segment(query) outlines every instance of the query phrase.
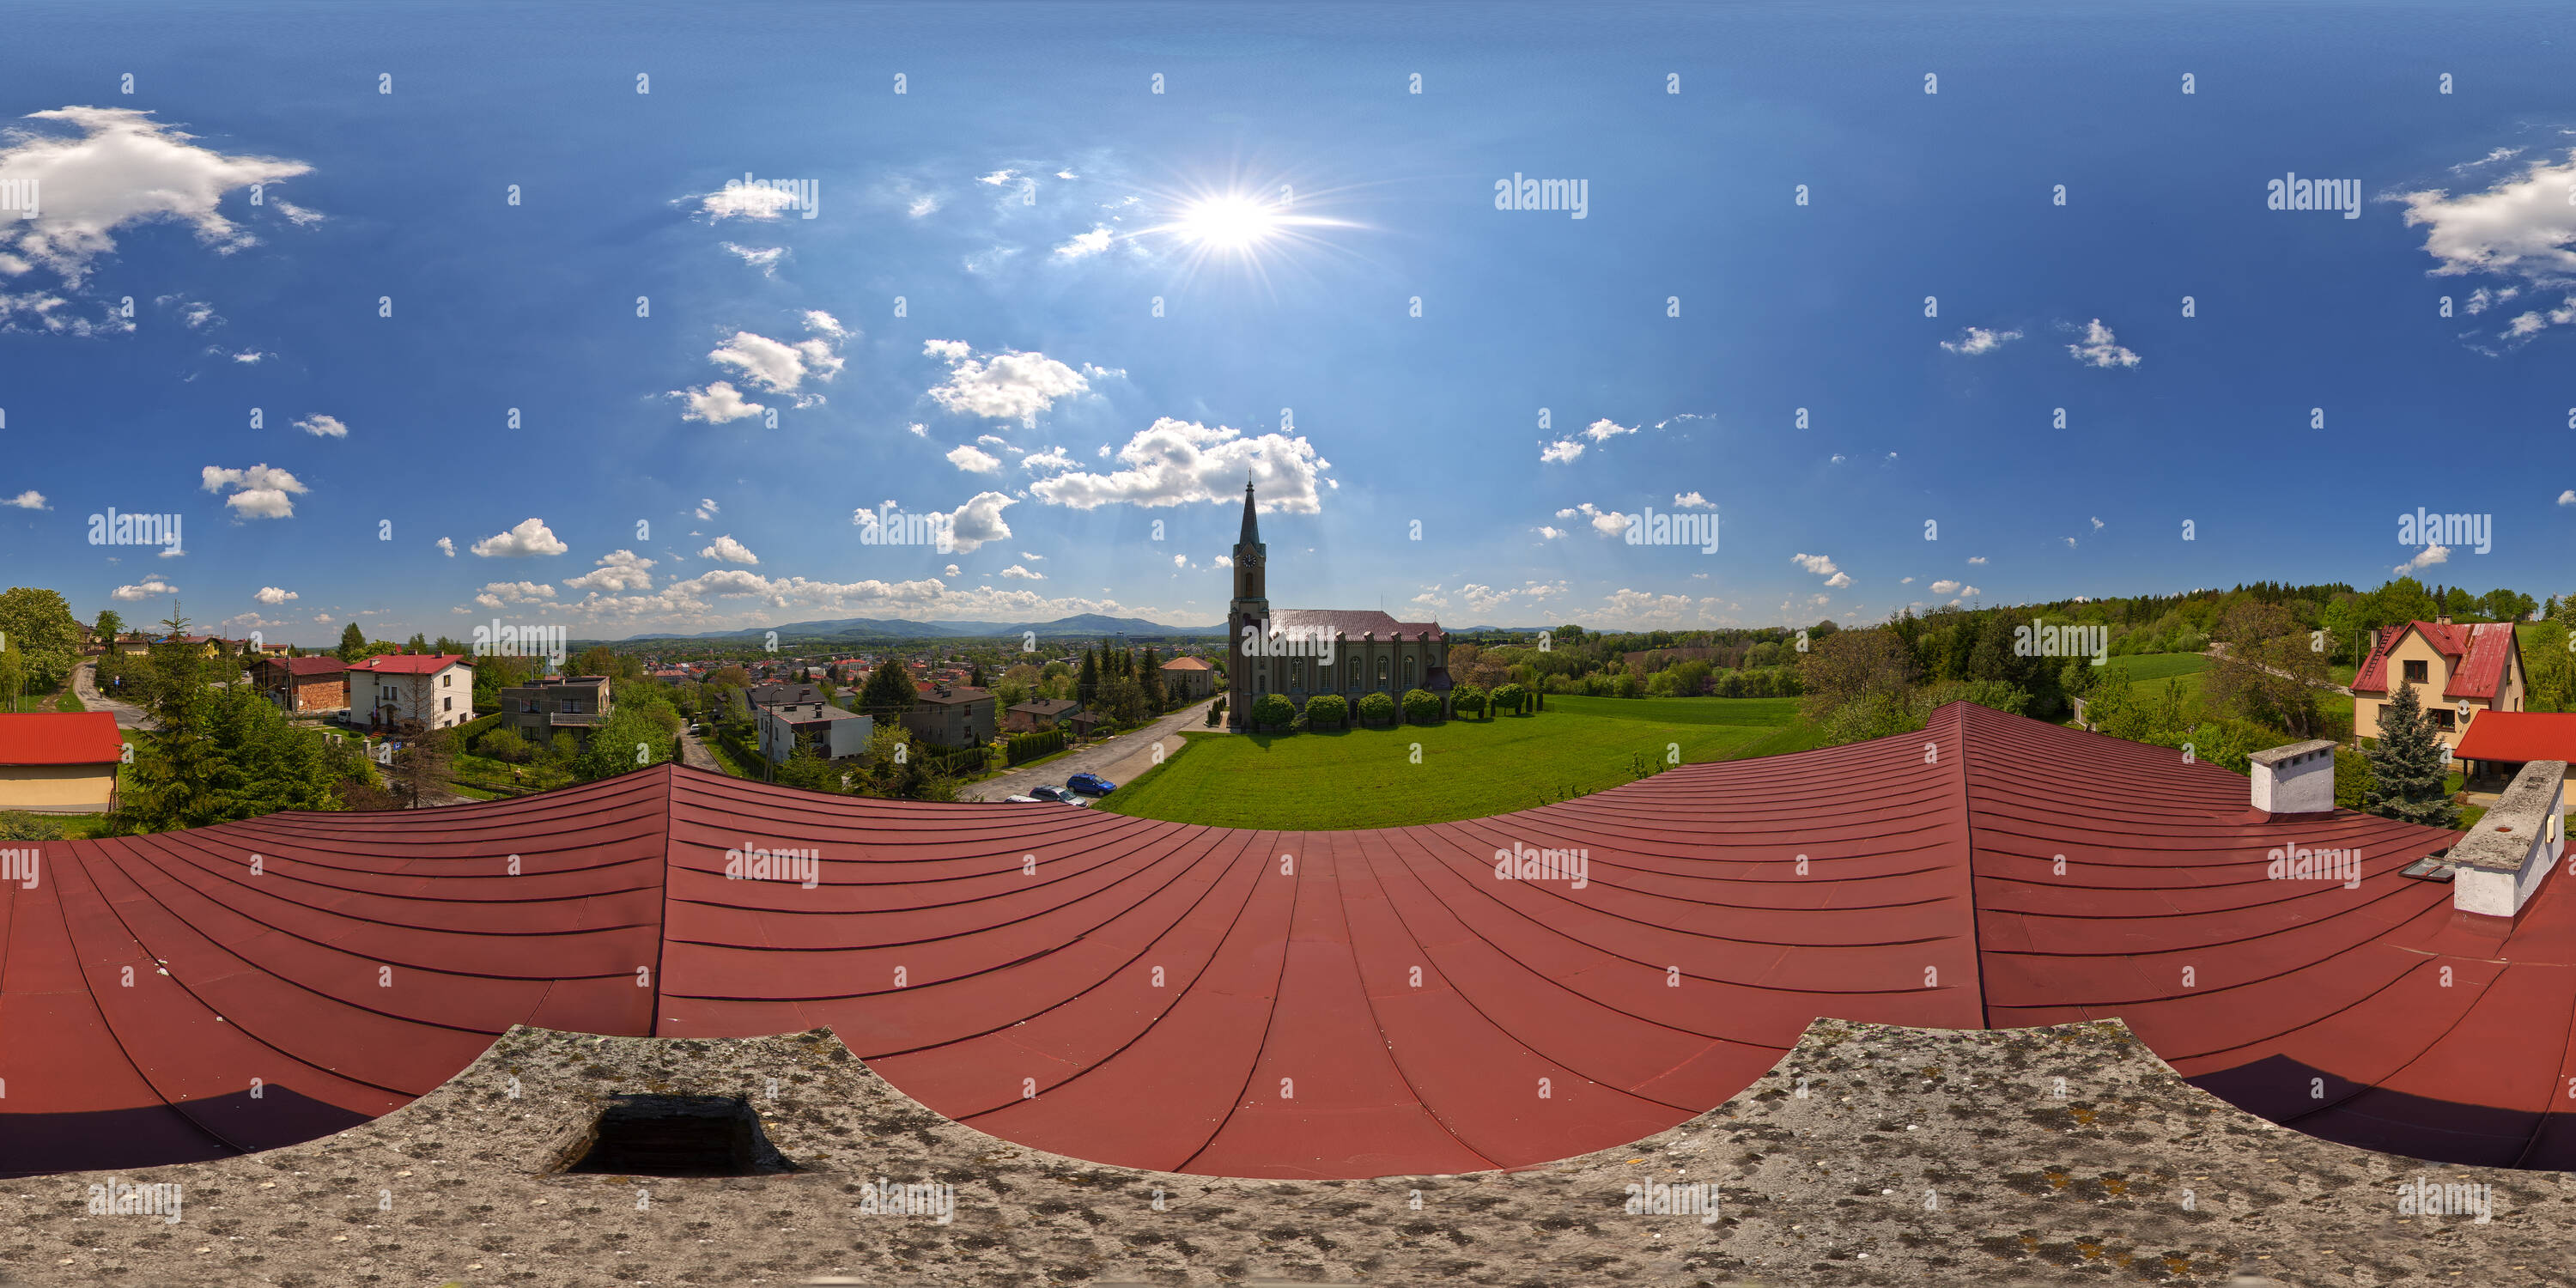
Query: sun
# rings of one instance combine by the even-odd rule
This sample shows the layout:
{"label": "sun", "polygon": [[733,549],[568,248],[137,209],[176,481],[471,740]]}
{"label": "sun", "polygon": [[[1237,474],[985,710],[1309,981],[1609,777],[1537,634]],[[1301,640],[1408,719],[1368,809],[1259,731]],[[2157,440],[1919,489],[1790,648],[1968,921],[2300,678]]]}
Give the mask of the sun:
{"label": "sun", "polygon": [[1190,242],[1216,251],[1247,252],[1279,234],[1283,223],[1275,208],[1243,194],[1222,194],[1196,200],[1180,210],[1172,225],[1173,232]]}

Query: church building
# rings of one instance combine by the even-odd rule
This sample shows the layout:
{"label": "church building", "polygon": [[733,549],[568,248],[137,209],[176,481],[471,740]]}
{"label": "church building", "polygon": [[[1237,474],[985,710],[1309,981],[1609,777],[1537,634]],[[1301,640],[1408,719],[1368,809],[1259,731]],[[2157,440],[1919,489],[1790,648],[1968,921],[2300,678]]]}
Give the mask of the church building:
{"label": "church building", "polygon": [[1400,704],[1405,692],[1420,688],[1440,697],[1443,717],[1450,715],[1451,680],[1445,667],[1447,639],[1437,622],[1403,622],[1377,610],[1271,609],[1266,594],[1266,549],[1259,536],[1253,484],[1247,483],[1239,541],[1233,551],[1234,594],[1228,611],[1227,722],[1230,730],[1248,731],[1253,704],[1266,693],[1284,694],[1301,712],[1310,696],[1334,692],[1347,699],[1355,721],[1359,702],[1369,692],[1384,692]]}

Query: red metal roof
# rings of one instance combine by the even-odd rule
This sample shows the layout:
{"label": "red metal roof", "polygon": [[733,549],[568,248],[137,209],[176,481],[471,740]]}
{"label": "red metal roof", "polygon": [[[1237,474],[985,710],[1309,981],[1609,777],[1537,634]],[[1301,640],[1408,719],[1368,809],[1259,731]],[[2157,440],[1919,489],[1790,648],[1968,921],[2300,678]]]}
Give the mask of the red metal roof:
{"label": "red metal roof", "polygon": [[2491,711],[2477,712],[2453,752],[2458,758],[2502,762],[2561,760],[2576,762],[2576,714]]}
{"label": "red metal roof", "polygon": [[283,667],[294,676],[333,675],[341,674],[350,668],[337,657],[319,656],[288,658],[269,658],[259,664],[263,667]]}
{"label": "red metal roof", "polygon": [[2447,699],[2495,699],[2505,674],[2507,661],[2518,652],[2512,623],[2455,624],[2416,620],[2401,627],[2382,627],[2371,655],[2360,668],[2351,687],[2356,694],[2383,694],[2388,692],[2387,657],[2406,633],[2420,634],[2450,662],[2450,675],[2442,696]]}
{"label": "red metal roof", "polygon": [[[599,1033],[728,1038],[830,1025],[876,1072],[935,1110],[1003,1138],[1087,1160],[1209,1175],[1352,1178],[1536,1164],[1632,1141],[1712,1109],[1768,1071],[1819,1015],[1953,1029],[2121,1017],[2190,1079],[2248,1109],[2316,1135],[2434,1160],[2576,1168],[2576,883],[2552,882],[2501,936],[2453,925],[2449,887],[2396,872],[2459,835],[2346,812],[2277,820],[2249,808],[2246,779],[2169,751],[1954,704],[1923,732],[1795,755],[1681,767],[1615,790],[1505,816],[1383,831],[1255,832],[999,804],[895,802],[817,795],[667,765],[535,797],[401,813],[285,814],[170,835],[44,843],[44,881],[0,890],[0,1173],[136,1167],[285,1145],[380,1115],[452,1076],[514,1022]],[[2360,850],[2360,885],[2265,879],[2267,850],[2291,844]],[[727,849],[819,850],[818,883],[725,879]],[[1587,881],[1496,879],[1496,853],[1584,850]]]}
{"label": "red metal roof", "polygon": [[93,764],[121,760],[123,745],[113,715],[105,712],[0,714],[0,765],[20,766]]}
{"label": "red metal roof", "polygon": [[1281,609],[1269,614],[1268,626],[1275,633],[1301,632],[1310,637],[1331,638],[1338,634],[1355,641],[1367,634],[1381,641],[1390,639],[1399,632],[1409,637],[1444,637],[1437,622],[1404,622],[1378,610]]}
{"label": "red metal roof", "polygon": [[472,665],[468,655],[397,655],[387,654],[364,659],[348,665],[350,671],[368,671],[385,674],[432,674],[457,664]]}

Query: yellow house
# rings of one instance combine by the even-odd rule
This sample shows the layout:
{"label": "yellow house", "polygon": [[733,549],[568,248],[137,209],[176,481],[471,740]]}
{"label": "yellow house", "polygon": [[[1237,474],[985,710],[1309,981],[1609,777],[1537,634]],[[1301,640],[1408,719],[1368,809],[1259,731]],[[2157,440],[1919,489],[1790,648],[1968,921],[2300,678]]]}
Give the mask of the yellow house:
{"label": "yellow house", "polygon": [[2381,715],[2399,685],[2411,685],[2445,746],[2456,750],[2462,736],[2481,711],[2523,711],[2526,676],[2511,623],[2453,624],[2447,616],[2382,629],[2372,654],[2353,681],[2355,738],[2377,738]]}
{"label": "yellow house", "polygon": [[124,745],[112,715],[104,712],[0,714],[0,809],[55,813],[97,813],[113,806]]}

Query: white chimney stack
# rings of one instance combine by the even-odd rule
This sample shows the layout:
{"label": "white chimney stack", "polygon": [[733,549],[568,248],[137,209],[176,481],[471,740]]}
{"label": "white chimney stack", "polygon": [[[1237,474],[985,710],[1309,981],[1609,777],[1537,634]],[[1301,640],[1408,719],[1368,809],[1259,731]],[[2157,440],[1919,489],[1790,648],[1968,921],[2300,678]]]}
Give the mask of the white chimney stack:
{"label": "white chimney stack", "polygon": [[2334,743],[2327,740],[2311,740],[2253,753],[2249,757],[2251,773],[2251,802],[2254,808],[2276,814],[2330,812],[2334,807]]}

